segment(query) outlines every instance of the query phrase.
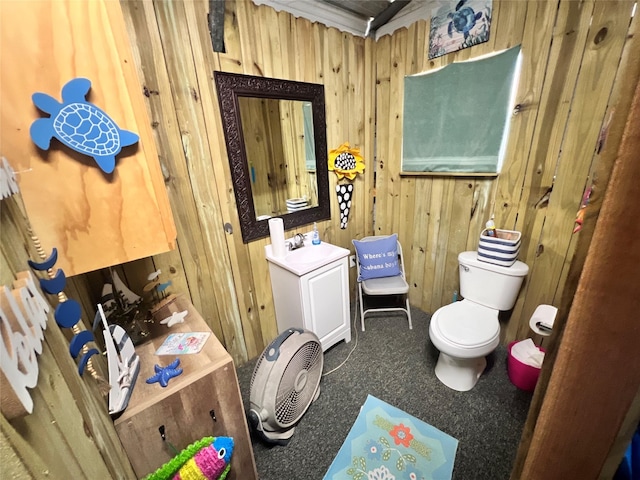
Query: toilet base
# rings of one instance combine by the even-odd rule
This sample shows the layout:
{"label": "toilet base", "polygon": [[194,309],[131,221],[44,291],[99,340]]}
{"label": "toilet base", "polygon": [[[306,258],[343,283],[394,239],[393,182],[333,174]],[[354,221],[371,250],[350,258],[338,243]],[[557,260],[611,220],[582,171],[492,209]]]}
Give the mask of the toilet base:
{"label": "toilet base", "polygon": [[485,357],[465,359],[461,358],[455,358],[444,353],[440,352],[435,371],[437,377],[443,384],[452,389],[458,391],[467,391],[472,389],[485,369],[487,363]]}

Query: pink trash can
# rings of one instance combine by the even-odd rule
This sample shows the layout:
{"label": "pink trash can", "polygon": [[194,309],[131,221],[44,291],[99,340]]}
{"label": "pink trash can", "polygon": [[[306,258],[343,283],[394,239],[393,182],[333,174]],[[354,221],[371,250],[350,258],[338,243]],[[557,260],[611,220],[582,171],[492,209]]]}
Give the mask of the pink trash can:
{"label": "pink trash can", "polygon": [[[515,341],[508,344],[508,357],[507,368],[510,381],[518,388],[529,392],[533,392],[537,383],[540,372],[540,368],[525,364],[514,357],[511,353],[512,346],[516,343]],[[537,347],[540,351],[545,352],[545,349],[541,347]]]}

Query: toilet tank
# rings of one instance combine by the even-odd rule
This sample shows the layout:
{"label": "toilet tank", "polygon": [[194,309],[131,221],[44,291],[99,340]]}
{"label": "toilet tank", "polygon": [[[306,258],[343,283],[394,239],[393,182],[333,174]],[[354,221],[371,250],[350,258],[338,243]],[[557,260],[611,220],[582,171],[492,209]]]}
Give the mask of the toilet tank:
{"label": "toilet tank", "polygon": [[504,311],[509,310],[514,306],[522,283],[529,269],[525,263],[517,261],[510,267],[500,266],[477,260],[477,251],[467,251],[459,254],[460,294],[466,299],[493,309]]}

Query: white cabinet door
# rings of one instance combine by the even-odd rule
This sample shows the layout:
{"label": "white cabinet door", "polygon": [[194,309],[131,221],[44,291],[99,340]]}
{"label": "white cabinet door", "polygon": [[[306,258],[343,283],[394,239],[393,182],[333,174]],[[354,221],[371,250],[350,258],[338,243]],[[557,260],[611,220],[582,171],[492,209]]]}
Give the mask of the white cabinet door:
{"label": "white cabinet door", "polygon": [[305,327],[315,333],[321,340],[323,351],[343,339],[348,343],[351,338],[349,320],[348,276],[347,269],[347,259],[344,258],[301,277]]}

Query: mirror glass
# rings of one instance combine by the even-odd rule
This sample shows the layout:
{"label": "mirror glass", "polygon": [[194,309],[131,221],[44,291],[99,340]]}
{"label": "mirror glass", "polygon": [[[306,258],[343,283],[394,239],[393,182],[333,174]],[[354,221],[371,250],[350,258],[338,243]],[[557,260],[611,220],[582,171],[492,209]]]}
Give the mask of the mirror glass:
{"label": "mirror glass", "polygon": [[330,218],[324,92],[323,85],[214,71],[234,189],[244,242],[269,236],[268,219],[275,216],[283,218],[286,229]]}
{"label": "mirror glass", "polygon": [[314,144],[312,106],[309,101],[286,100],[250,97],[238,97],[240,116],[249,172],[256,219],[260,220],[318,206],[315,148]]}

